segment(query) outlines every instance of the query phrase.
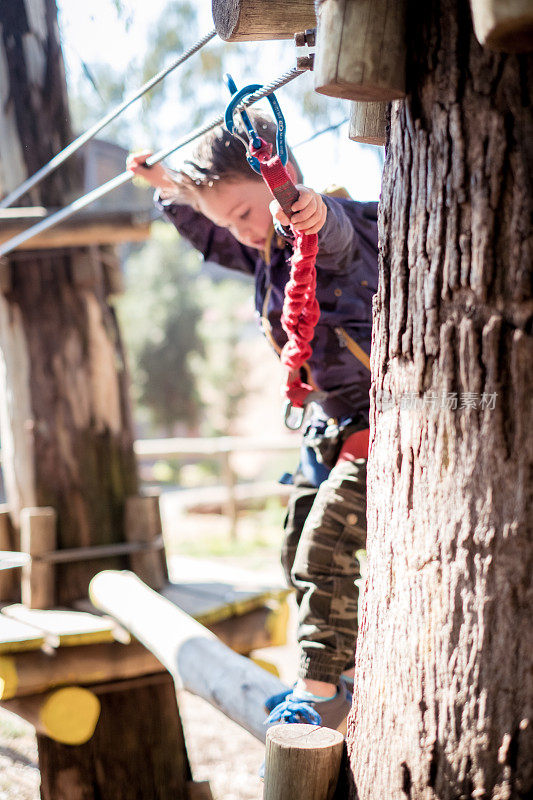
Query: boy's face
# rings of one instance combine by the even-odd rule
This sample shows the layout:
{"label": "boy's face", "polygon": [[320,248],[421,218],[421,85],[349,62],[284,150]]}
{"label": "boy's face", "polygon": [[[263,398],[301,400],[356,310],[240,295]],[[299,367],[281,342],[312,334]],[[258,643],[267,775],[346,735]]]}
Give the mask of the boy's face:
{"label": "boy's face", "polygon": [[196,193],[198,209],[218,226],[225,227],[244,245],[261,250],[265,247],[268,234],[273,221],[269,208],[272,196],[264,181],[241,178],[233,180],[222,180],[211,187],[200,190]]}

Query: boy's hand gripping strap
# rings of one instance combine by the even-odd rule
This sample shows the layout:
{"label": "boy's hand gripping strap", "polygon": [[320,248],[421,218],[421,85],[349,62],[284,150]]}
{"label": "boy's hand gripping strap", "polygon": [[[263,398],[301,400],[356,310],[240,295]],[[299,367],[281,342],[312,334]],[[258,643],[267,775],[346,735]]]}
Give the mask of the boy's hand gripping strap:
{"label": "boy's hand gripping strap", "polygon": [[[320,314],[319,306],[316,297],[316,273],[315,262],[318,249],[318,234],[305,234],[292,229],[295,236],[294,252],[291,261],[291,270],[290,279],[285,288],[285,296],[281,322],[288,337],[288,341],[281,352],[281,361],[288,371],[285,389],[286,396],[293,407],[304,408],[306,400],[314,389],[302,381],[300,375],[300,368],[312,354],[311,342]],[[272,157],[272,146],[261,139],[261,147],[257,148],[249,146],[250,153],[259,160],[261,173],[271,192],[289,219],[292,215],[292,205],[298,198],[299,194],[278,156]]]}

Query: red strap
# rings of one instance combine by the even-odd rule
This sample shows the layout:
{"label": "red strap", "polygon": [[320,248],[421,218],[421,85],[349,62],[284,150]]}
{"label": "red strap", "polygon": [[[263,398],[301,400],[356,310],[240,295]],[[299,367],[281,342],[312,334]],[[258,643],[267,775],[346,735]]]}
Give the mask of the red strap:
{"label": "red strap", "polygon": [[[285,394],[294,407],[302,408],[306,398],[313,388],[301,380],[300,369],[312,353],[311,342],[320,314],[319,306],[316,297],[316,272],[315,263],[318,250],[318,234],[305,234],[292,229],[295,237],[294,251],[291,261],[291,271],[290,278],[285,288],[285,297],[281,321],[288,339],[281,353],[281,360],[287,371]],[[291,207],[298,197],[298,193],[289,175],[277,155],[272,158],[272,146],[261,139],[261,148],[250,147],[250,153],[260,161],[262,176],[287,216],[291,218]]]}
{"label": "red strap", "polygon": [[344,460],[353,461],[360,458],[368,458],[369,440],[369,429],[364,429],[351,434],[345,442],[339,455],[338,461]]}

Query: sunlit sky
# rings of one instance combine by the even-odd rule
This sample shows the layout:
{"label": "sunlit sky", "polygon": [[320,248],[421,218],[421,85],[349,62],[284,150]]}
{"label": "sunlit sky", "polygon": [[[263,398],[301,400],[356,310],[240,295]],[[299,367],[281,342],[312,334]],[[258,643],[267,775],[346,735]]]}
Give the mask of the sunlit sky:
{"label": "sunlit sky", "polygon": [[[60,20],[67,74],[72,78],[71,87],[75,85],[82,71],[80,64],[106,61],[113,69],[123,70],[133,58],[145,52],[148,48],[147,33],[167,4],[167,0],[122,0],[130,23],[127,33],[123,21],[118,19],[112,0],[92,0],[88,4],[75,0],[58,0]],[[377,199],[379,195],[381,171],[379,148],[364,147],[348,140],[348,125],[344,124],[338,137],[328,133],[298,148],[295,154],[303,171],[306,183],[318,191],[333,183],[344,185],[355,199],[364,200]],[[286,61],[280,64],[278,43],[250,42],[249,46],[258,49],[258,83],[267,82],[294,65],[289,47]],[[278,94],[286,118],[289,143],[293,145],[306,139],[318,130],[306,119],[300,107],[281,90]],[[201,13],[202,31],[208,32],[213,26],[211,15],[211,0],[199,0],[198,5]],[[330,101],[335,104],[337,113],[331,116],[338,122],[349,115],[349,102]],[[154,130],[154,140],[145,144],[155,150],[168,145],[172,140],[165,136],[163,142],[159,139],[158,132]],[[226,90],[221,77],[221,111],[225,100]],[[305,75],[297,81],[311,81],[313,77]],[[132,148],[139,147],[139,142],[132,142]],[[167,62],[177,54],[169,53]],[[99,136],[105,138],[105,129]],[[179,162],[173,160],[172,165],[177,166]],[[109,110],[103,109],[102,116]]]}

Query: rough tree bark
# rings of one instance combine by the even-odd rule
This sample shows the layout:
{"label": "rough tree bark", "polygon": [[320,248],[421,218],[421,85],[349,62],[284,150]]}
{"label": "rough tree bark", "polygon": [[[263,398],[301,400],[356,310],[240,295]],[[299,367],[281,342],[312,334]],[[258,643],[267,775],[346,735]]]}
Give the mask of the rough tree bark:
{"label": "rough tree bark", "polygon": [[[109,287],[98,249],[86,250],[15,251],[7,260],[8,281],[5,293],[0,298],[0,414],[4,472],[8,503],[14,524],[18,525],[20,509],[27,506],[52,506],[58,511],[58,546],[62,548],[124,541],[123,512],[124,498],[138,490],[124,356],[114,311],[105,298]],[[0,6],[0,69],[2,100],[0,111],[0,175],[2,193],[6,193],[43,164],[73,138],[70,127],[64,74],[54,0],[13,0]],[[119,558],[58,566],[56,573],[57,601],[64,604],[86,595],[89,579],[102,568],[124,565]],[[70,161],[26,197],[32,205],[58,206],[80,192],[75,163]]]}
{"label": "rough tree bark", "polygon": [[356,690],[349,725],[349,746],[355,795],[361,800],[498,800],[533,797],[533,706],[532,555],[533,377],[531,226],[531,179],[533,175],[532,56],[495,55],[482,49],[473,36],[468,4],[457,0],[435,0],[421,5],[411,0],[408,24],[408,96],[393,104],[380,214],[380,285],[374,309],[372,440],[369,464],[369,573],[356,660]]}

